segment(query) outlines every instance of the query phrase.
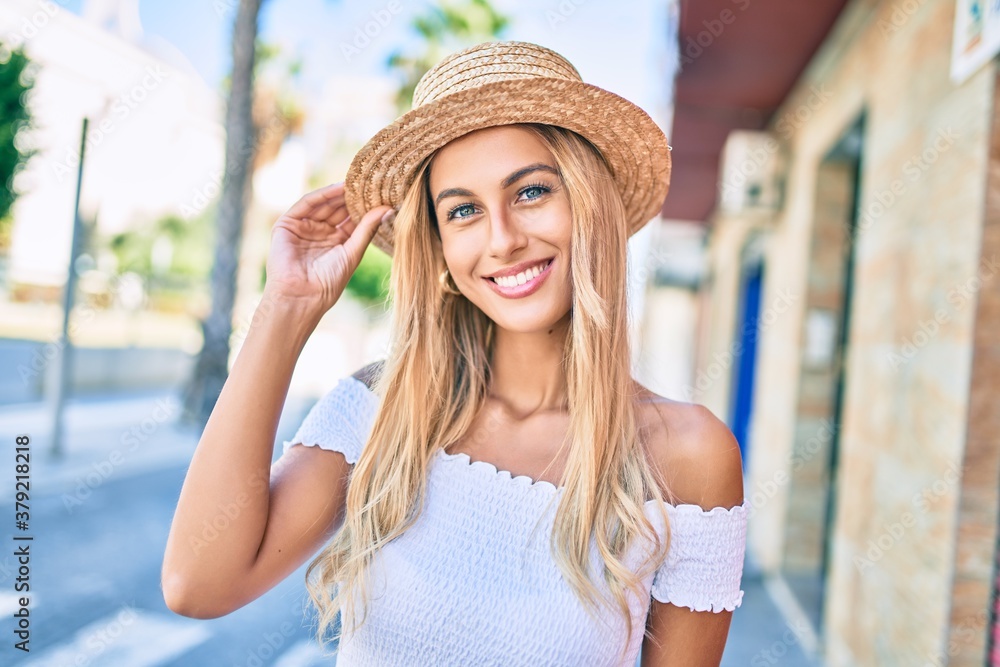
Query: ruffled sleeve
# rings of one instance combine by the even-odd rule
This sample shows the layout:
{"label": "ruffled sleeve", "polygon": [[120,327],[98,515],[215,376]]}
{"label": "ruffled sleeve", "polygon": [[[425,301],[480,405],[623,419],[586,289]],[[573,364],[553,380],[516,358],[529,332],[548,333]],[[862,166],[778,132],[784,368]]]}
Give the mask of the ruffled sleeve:
{"label": "ruffled sleeve", "polygon": [[695,611],[731,611],[741,604],[744,592],[740,587],[743,572],[749,504],[745,499],[742,504],[731,508],[716,507],[708,511],[695,504],[666,505],[668,517],[671,523],[671,543],[667,557],[655,574],[652,582],[651,595],[656,600],[690,608]]}
{"label": "ruffled sleeve", "polygon": [[356,463],[373,425],[379,402],[377,396],[362,382],[351,375],[343,378],[310,409],[297,431],[291,439],[283,442],[283,455],[294,445],[317,446],[324,449],[341,452],[350,465]]}

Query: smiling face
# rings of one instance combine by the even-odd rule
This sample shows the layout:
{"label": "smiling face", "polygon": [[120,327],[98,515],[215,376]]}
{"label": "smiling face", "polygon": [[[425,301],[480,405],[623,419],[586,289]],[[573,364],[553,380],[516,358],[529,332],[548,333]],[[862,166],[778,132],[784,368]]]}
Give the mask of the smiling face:
{"label": "smiling face", "polygon": [[[521,332],[543,331],[566,319],[572,304],[572,288],[569,271],[572,219],[570,203],[553,157],[541,139],[527,129],[512,124],[479,130],[460,137],[438,150],[431,165],[429,181],[431,200],[436,216],[443,255],[455,283],[464,295],[502,329]],[[508,276],[494,281],[489,276]]]}

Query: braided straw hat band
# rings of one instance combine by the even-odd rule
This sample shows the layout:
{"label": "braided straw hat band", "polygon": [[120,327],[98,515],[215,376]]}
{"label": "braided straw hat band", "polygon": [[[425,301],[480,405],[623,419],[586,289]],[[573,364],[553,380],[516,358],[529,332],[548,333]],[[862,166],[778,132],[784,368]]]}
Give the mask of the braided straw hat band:
{"label": "braided straw hat band", "polygon": [[573,65],[554,52],[535,45],[530,48],[509,42],[504,44],[506,48],[479,48],[471,55],[468,50],[446,56],[419,81],[413,95],[413,106],[417,107],[443,96],[497,80],[509,80],[517,78],[551,78],[582,81],[582,77]]}
{"label": "braided straw hat band", "polygon": [[[634,233],[659,212],[669,187],[670,158],[665,135],[646,113],[627,100],[598,87],[581,81],[574,67],[556,53],[539,46],[522,42],[496,42],[479,45],[444,58],[421,79],[413,96],[420,103],[374,136],[354,158],[345,180],[345,196],[349,214],[358,221],[368,211],[380,205],[398,206],[421,163],[433,152],[457,138],[475,130],[516,123],[541,123],[559,126],[574,131],[591,141],[607,160],[626,209],[629,234]],[[392,255],[392,224],[381,223],[372,243]]]}

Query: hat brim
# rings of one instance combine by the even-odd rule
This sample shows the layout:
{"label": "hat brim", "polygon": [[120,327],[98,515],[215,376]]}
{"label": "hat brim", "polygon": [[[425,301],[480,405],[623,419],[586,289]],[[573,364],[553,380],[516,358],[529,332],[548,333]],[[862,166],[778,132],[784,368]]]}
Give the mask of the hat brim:
{"label": "hat brim", "polygon": [[[345,200],[350,216],[357,221],[367,212],[380,205],[398,207],[420,164],[427,156],[456,138],[479,129],[517,123],[540,123],[560,126],[584,136],[598,148],[608,162],[624,203],[630,236],[659,212],[669,189],[671,162],[666,136],[656,123],[639,107],[614,93],[588,83],[551,78],[527,79],[497,81],[445,96],[411,110],[377,133],[354,157],[345,178]],[[393,251],[392,224],[381,223],[373,239],[375,246],[391,255]]]}

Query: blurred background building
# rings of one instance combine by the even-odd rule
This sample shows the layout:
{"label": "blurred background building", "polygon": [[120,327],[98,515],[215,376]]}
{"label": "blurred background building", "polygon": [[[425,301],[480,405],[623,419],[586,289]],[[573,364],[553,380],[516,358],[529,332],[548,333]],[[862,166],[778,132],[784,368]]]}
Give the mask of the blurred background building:
{"label": "blurred background building", "polygon": [[743,447],[751,505],[750,547],[787,616],[803,623],[800,641],[819,648],[829,665],[998,665],[994,646],[1000,366],[1000,212],[997,208],[996,50],[1000,18],[997,2],[833,0],[804,3],[707,1],[682,3],[681,55],[672,138],[677,167],[663,216],[704,222],[705,270],[689,299],[698,303],[694,369],[680,395],[707,405],[726,419]]}

